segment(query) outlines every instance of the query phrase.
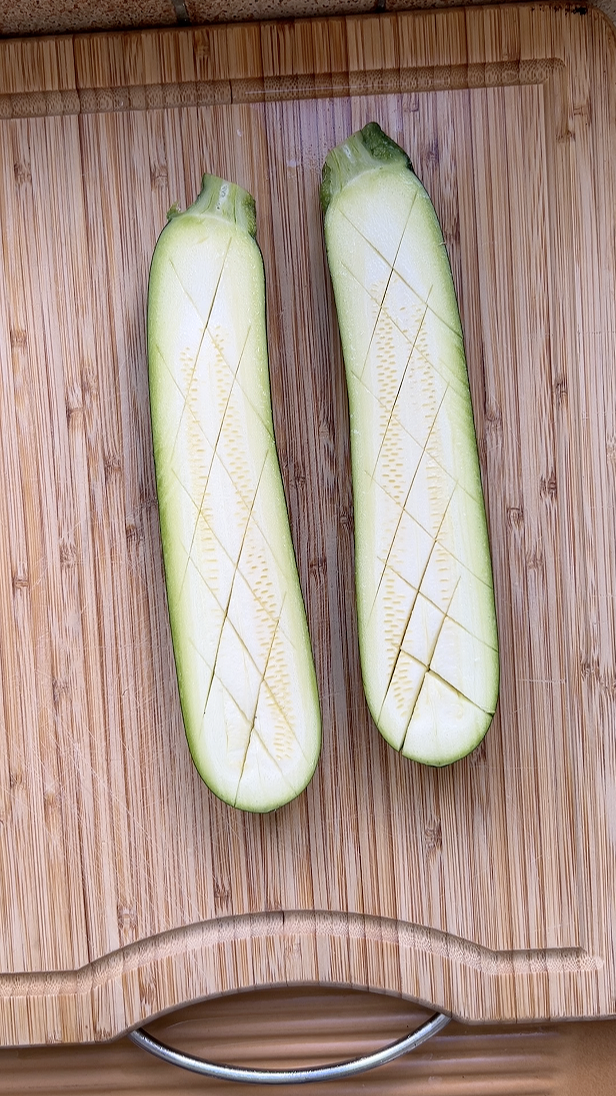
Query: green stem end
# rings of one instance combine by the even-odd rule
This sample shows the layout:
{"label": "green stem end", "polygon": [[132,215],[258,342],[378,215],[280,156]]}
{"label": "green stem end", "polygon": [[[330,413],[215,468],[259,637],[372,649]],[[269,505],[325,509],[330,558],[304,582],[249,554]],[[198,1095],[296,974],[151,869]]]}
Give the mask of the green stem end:
{"label": "green stem end", "polygon": [[201,192],[183,214],[175,204],[167,213],[168,220],[185,215],[195,216],[212,215],[235,224],[254,238],[256,234],[256,206],[254,198],[248,192],[238,185],[209,174],[203,174]]}
{"label": "green stem end", "polygon": [[323,212],[326,212],[333,198],[345,185],[364,172],[384,167],[396,167],[402,170],[413,170],[411,162],[406,152],[384,133],[376,122],[371,122],[330,151],[323,166],[320,200]]}

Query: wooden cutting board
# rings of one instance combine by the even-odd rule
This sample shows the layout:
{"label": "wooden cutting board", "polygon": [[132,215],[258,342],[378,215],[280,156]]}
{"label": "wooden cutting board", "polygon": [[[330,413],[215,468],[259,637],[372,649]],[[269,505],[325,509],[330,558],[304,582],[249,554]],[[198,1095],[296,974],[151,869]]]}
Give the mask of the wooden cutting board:
{"label": "wooden cutting board", "polygon": [[[386,990],[475,1021],[616,1015],[616,614],[616,38],[606,18],[587,8],[534,5],[0,43],[0,987],[0,1042],[10,1044],[106,1040],[180,1003],[245,987],[310,982]],[[407,150],[440,215],[459,293],[491,535],[502,660],[500,706],[489,736],[471,757],[437,772],[402,759],[387,747],[368,718],[359,671],[353,584],[353,534],[346,392],[318,203],[320,171],[327,149],[373,118]],[[268,320],[275,427],[317,667],[324,724],[323,754],[313,783],[296,802],[267,817],[242,814],[214,799],[192,768],[181,722],[165,601],[150,434],[144,319],[149,259],[171,203],[190,204],[205,170],[234,179],[255,194],[268,289]]]}
{"label": "wooden cutting board", "polygon": [[[525,1096],[613,1096],[616,1071],[616,1020],[533,1024],[465,1025],[455,1021],[412,1053],[362,1076],[323,1082],[304,1091],[327,1096]],[[321,986],[253,991],[210,999],[171,1012],[148,1025],[149,1033],[187,1054],[206,1055],[214,1061],[249,1067],[279,1069],[336,1062],[380,1049],[424,1022],[430,1014],[412,1002],[394,996]],[[244,1083],[200,1077],[162,1062],[122,1038],[108,1044],[0,1049],[2,1096],[91,1096],[92,1092],[117,1096],[247,1096],[247,1092],[295,1096],[298,1086],[284,1083],[275,1089],[247,1089]]]}

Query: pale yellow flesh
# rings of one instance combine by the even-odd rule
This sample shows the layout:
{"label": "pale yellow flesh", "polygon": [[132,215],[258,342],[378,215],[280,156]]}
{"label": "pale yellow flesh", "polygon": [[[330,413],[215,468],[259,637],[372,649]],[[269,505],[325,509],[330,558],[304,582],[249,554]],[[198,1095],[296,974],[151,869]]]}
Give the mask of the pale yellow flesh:
{"label": "pale yellow flesh", "polygon": [[495,708],[498,686],[498,654],[489,547],[461,327],[450,269],[436,216],[424,188],[410,171],[381,169],[362,173],[333,196],[325,217],[325,232],[347,375],[351,421],[356,544],[357,603],[362,669],[367,699],[377,726],[390,744],[405,755],[430,764],[443,765],[469,752],[485,734]]}
{"label": "pale yellow flesh", "polygon": [[173,220],[159,239],[150,281],[148,333],[154,445],[169,608],[185,727],[195,764],[212,790],[228,803],[249,810],[267,811],[293,798],[305,787],[316,765],[320,744],[320,718],[314,668],[273,434],[267,357],[263,266],[259,249],[247,233],[217,216],[195,219],[186,214]]}

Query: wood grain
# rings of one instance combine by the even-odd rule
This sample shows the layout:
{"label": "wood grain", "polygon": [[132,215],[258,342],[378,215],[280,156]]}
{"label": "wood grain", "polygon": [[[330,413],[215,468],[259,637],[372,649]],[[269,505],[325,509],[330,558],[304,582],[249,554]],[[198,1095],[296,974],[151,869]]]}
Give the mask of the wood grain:
{"label": "wood grain", "polygon": [[[8,1044],[105,1040],[177,1004],[241,988],[289,983],[319,983],[387,990],[476,1021],[615,1015],[616,559],[616,165],[616,44],[611,26],[597,12],[536,5],[0,43],[0,432],[0,969],[0,1043]],[[424,769],[395,755],[383,742],[368,717],[359,672],[353,582],[353,535],[346,393],[318,203],[320,168],[329,148],[372,118],[407,149],[441,217],[461,306],[494,561],[503,676],[498,714],[484,744],[469,758],[443,771]],[[151,448],[144,321],[149,260],[170,204],[191,202],[206,169],[231,178],[255,194],[267,280],[269,341],[275,426],[324,713],[324,749],[316,776],[301,799],[268,817],[244,816],[214,799],[192,769],[181,722],[165,601]]]}
{"label": "wood grain", "polygon": [[[612,1096],[614,1083],[616,1020],[538,1025],[463,1025],[454,1021],[445,1030],[412,1053],[357,1078],[320,1083],[314,1091],[333,1096],[401,1096],[468,1096],[469,1092],[490,1096]],[[228,995],[177,1010],[147,1026],[157,1038],[183,1051],[215,1061],[260,1068],[284,1068],[331,1063],[377,1050],[419,1026],[430,1015],[408,1001],[388,995],[323,987],[282,988]],[[245,1084],[203,1078],[162,1062],[139,1049],[125,1038],[103,1045],[0,1049],[3,1096],[65,1096],[88,1096],[92,1091],[120,1096],[167,1096],[207,1092],[209,1096],[243,1096]],[[284,1096],[297,1092],[297,1086],[281,1085],[275,1090]]]}

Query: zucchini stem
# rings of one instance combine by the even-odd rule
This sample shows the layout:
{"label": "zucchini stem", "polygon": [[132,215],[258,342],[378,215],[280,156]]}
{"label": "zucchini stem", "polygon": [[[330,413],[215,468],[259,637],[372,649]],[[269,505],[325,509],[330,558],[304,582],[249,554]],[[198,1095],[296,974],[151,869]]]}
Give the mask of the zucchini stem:
{"label": "zucchini stem", "polygon": [[377,123],[371,122],[329,152],[323,167],[320,195],[321,206],[324,214],[335,196],[343,187],[365,172],[385,167],[391,168],[397,166],[402,170],[413,170],[410,158],[394,141],[385,134]]}
{"label": "zucchini stem", "polygon": [[[256,205],[253,196],[237,184],[209,174],[203,174],[200,194],[184,213],[188,215],[201,217],[205,215],[216,216],[225,221],[231,222],[254,238],[256,237]],[[175,205],[167,213],[168,220],[182,214]]]}

